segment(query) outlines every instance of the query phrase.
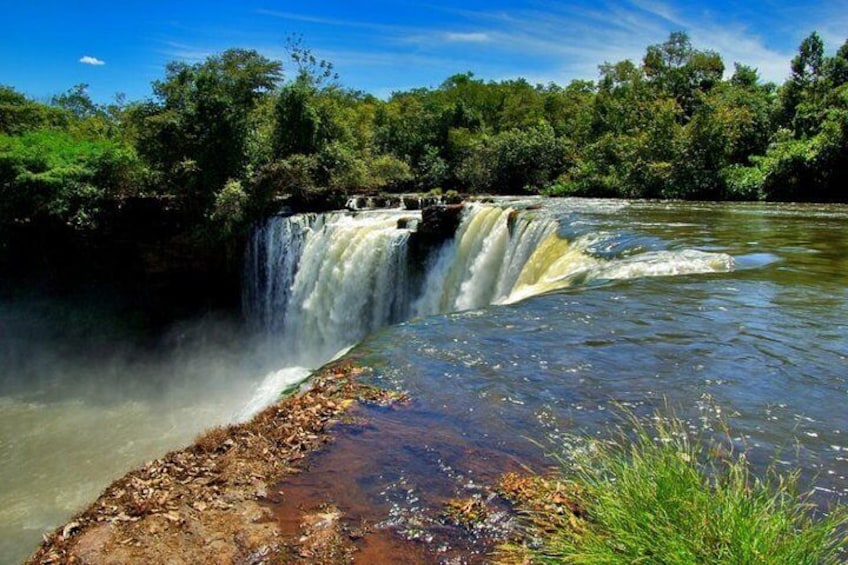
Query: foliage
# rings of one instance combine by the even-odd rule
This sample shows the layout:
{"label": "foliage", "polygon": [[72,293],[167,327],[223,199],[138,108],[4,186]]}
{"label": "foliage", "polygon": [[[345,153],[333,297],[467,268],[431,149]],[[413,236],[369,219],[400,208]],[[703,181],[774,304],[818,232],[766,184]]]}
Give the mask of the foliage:
{"label": "foliage", "polygon": [[54,220],[74,228],[85,229],[96,228],[104,202],[132,195],[144,170],[132,149],[108,140],[92,141],[73,137],[61,131],[38,130],[19,136],[0,136],[0,223],[25,223],[40,220]]}
{"label": "foliage", "polygon": [[656,415],[650,425],[633,417],[628,421],[630,431],[622,432],[616,441],[593,441],[587,449],[574,451],[562,478],[573,482],[574,508],[579,509],[571,521],[560,520],[544,537],[540,547],[529,550],[536,561],[544,563],[645,563],[670,564],[753,563],[835,564],[841,562],[840,545],[847,543],[848,510],[840,505],[829,510],[826,515],[817,515],[814,506],[797,493],[797,475],[783,476],[772,470],[764,480],[752,475],[744,454],[730,453],[693,435],[684,422]]}
{"label": "foliage", "polygon": [[251,50],[231,49],[194,64],[168,63],[163,78],[153,83],[153,99],[128,104],[119,94],[114,104],[97,104],[88,96],[86,84],[78,84],[43,105],[7,86],[0,86],[0,180],[2,223],[25,223],[50,218],[80,231],[95,228],[104,207],[118,208],[127,194],[153,197],[186,215],[188,230],[210,227],[228,233],[255,217],[276,211],[283,200],[315,207],[342,205],[349,191],[427,191],[437,187],[460,192],[536,193],[599,197],[848,201],[845,190],[848,159],[848,41],[830,55],[817,32],[806,37],[789,65],[791,76],[781,87],[761,83],[756,69],[736,62],[732,76],[723,79],[724,63],[716,53],[695,48],[686,33],[674,32],[664,42],[648,46],[641,61],[603,62],[598,81],[572,81],[568,86],[532,84],[523,79],[484,82],[469,72],[450,76],[437,88],[419,88],[395,93],[386,101],[341,86],[331,62],[317,59],[298,37],[286,43],[293,75],[284,83],[281,63]]}
{"label": "foliage", "polygon": [[41,128],[60,128],[68,125],[69,117],[66,111],[34,102],[12,88],[7,86],[0,85],[0,134],[17,135]]}
{"label": "foliage", "polygon": [[216,194],[210,219],[220,226],[219,232],[226,236],[230,235],[244,222],[246,215],[246,209],[248,202],[248,196],[242,186],[241,181],[230,179],[225,184]]}
{"label": "foliage", "polygon": [[368,175],[370,179],[370,188],[395,192],[403,191],[408,187],[414,177],[411,169],[406,162],[392,155],[384,155],[376,156],[368,165],[369,170]]}
{"label": "foliage", "polygon": [[281,77],[281,63],[270,60],[252,50],[230,49],[201,63],[191,65],[175,61],[167,66],[164,80],[154,82],[153,89],[158,101],[137,106],[129,113],[139,133],[138,148],[155,169],[161,172],[160,180],[165,190],[177,194],[187,208],[201,215],[212,204],[214,197],[228,179],[243,178],[248,161],[247,152],[251,112],[276,85]]}
{"label": "foliage", "polygon": [[489,190],[497,193],[516,194],[524,191],[537,192],[552,182],[562,170],[565,152],[561,139],[557,138],[551,125],[545,123],[526,129],[511,129],[492,136],[484,137],[474,146],[462,165],[458,175],[473,191],[482,192]]}
{"label": "foliage", "polygon": [[676,100],[682,111],[681,117],[685,120],[692,116],[699,103],[699,94],[707,92],[720,82],[724,71],[724,64],[720,56],[715,52],[697,50],[693,48],[687,34],[683,32],[672,32],[665,43],[649,46],[643,61],[643,69],[648,80],[659,92]]}
{"label": "foliage", "polygon": [[273,139],[274,155],[278,158],[284,158],[294,154],[313,154],[318,150],[322,141],[321,122],[321,117],[314,105],[315,91],[311,85],[301,82],[296,82],[283,88],[278,96],[275,108],[275,125]]}

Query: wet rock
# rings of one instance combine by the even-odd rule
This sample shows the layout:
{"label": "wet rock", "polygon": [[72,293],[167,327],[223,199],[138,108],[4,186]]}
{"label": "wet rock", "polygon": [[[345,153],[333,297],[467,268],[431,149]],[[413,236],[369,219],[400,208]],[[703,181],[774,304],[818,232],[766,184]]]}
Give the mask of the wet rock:
{"label": "wet rock", "polygon": [[464,208],[464,204],[454,204],[450,205],[437,205],[427,207],[422,210],[422,220],[417,232],[422,236],[432,240],[442,241],[453,237],[459,225],[462,212]]}
{"label": "wet rock", "polygon": [[412,230],[416,229],[418,225],[418,221],[416,218],[408,217],[403,217],[397,220],[397,229],[408,229]]}
{"label": "wet rock", "polygon": [[513,210],[508,214],[507,221],[507,225],[508,231],[511,237],[513,234],[514,230],[519,213],[519,210]]}

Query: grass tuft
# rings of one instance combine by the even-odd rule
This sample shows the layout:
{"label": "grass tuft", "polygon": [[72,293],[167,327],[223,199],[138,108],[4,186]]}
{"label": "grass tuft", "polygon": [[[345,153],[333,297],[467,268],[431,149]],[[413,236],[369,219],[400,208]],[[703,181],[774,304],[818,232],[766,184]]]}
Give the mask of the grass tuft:
{"label": "grass tuft", "polygon": [[763,480],[752,475],[744,453],[725,452],[696,439],[679,419],[656,417],[649,423],[628,416],[633,432],[619,434],[616,440],[590,443],[589,447],[569,456],[565,476],[574,483],[574,507],[579,509],[572,521],[557,520],[553,527],[536,529],[538,543],[526,548],[532,562],[586,564],[767,564],[826,565],[843,563],[848,542],[848,513],[844,506],[835,506],[826,513],[817,512],[807,495],[798,495],[798,474],[781,475],[772,469]]}

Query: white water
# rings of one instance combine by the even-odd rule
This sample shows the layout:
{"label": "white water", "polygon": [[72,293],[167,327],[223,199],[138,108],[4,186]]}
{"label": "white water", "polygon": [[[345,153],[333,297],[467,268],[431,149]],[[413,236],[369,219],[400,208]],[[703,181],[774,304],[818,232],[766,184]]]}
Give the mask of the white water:
{"label": "white water", "polygon": [[607,259],[594,252],[611,234],[592,232],[567,240],[559,235],[559,222],[540,210],[523,210],[505,205],[470,204],[466,207],[455,237],[431,252],[423,268],[409,258],[412,230],[398,227],[401,218],[412,219],[402,224],[416,226],[421,213],[401,210],[360,211],[272,218],[255,230],[248,250],[245,290],[245,311],[255,326],[268,333],[297,368],[270,374],[245,413],[250,413],[275,400],[281,389],[305,377],[303,367],[315,367],[328,361],[339,349],[350,346],[381,327],[415,317],[515,302],[547,292],[593,281],[726,271],[734,269],[733,259],[725,254],[709,253],[692,249],[644,251]]}
{"label": "white water", "polygon": [[409,314],[409,262],[407,256],[410,230],[398,228],[398,220],[407,215],[394,210],[359,214],[335,213],[272,219],[256,230],[249,250],[246,289],[246,312],[255,325],[279,337],[279,345],[292,362],[305,366],[315,366],[327,361],[341,348],[354,344],[376,329],[406,318]]}
{"label": "white water", "polygon": [[283,391],[289,387],[301,382],[307,378],[311,371],[307,368],[295,366],[296,367],[287,367],[267,374],[255,391],[252,397],[244,406],[235,417],[235,422],[245,422],[264,408]]}
{"label": "white water", "polygon": [[520,212],[510,207],[501,207],[473,204],[468,206],[454,239],[442,247],[427,274],[427,279],[420,296],[415,303],[415,314],[419,316],[478,308],[501,301],[510,295],[532,255],[546,237],[556,237],[557,223],[549,218],[538,218],[532,211]]}

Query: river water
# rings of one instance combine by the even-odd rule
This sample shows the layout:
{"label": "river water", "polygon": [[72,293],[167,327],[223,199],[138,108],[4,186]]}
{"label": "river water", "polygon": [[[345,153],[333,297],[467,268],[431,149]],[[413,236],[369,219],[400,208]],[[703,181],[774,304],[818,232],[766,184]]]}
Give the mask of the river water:
{"label": "river water", "polygon": [[[414,400],[408,416],[421,426],[423,438],[447,434],[466,445],[453,454],[451,466],[470,465],[467,453],[497,451],[536,462],[575,433],[602,434],[625,408],[641,414],[668,405],[695,427],[710,428],[719,416],[728,419],[735,443],[762,469],[770,462],[802,469],[803,481],[823,501],[848,498],[848,242],[847,207],[562,200],[477,204],[466,209],[456,238],[423,259],[412,250],[408,218],[419,219],[413,211],[384,211],[274,219],[256,230],[246,259],[245,312],[262,342],[212,329],[184,330],[191,338],[151,360],[131,348],[112,355],[79,355],[91,341],[86,334],[71,348],[58,336],[35,342],[19,334],[34,331],[26,305],[6,305],[1,346],[25,379],[5,377],[0,397],[0,562],[19,560],[37,543],[40,534],[92,499],[115,475],[144,460],[191,440],[203,427],[246,416],[306,372],[294,366],[316,367],[344,347],[362,342],[347,355],[373,368],[370,378],[379,385],[408,391]],[[386,474],[410,483],[414,469],[391,469],[391,460],[379,458]],[[375,484],[375,497],[388,490]],[[411,464],[399,456],[397,466]]]}

